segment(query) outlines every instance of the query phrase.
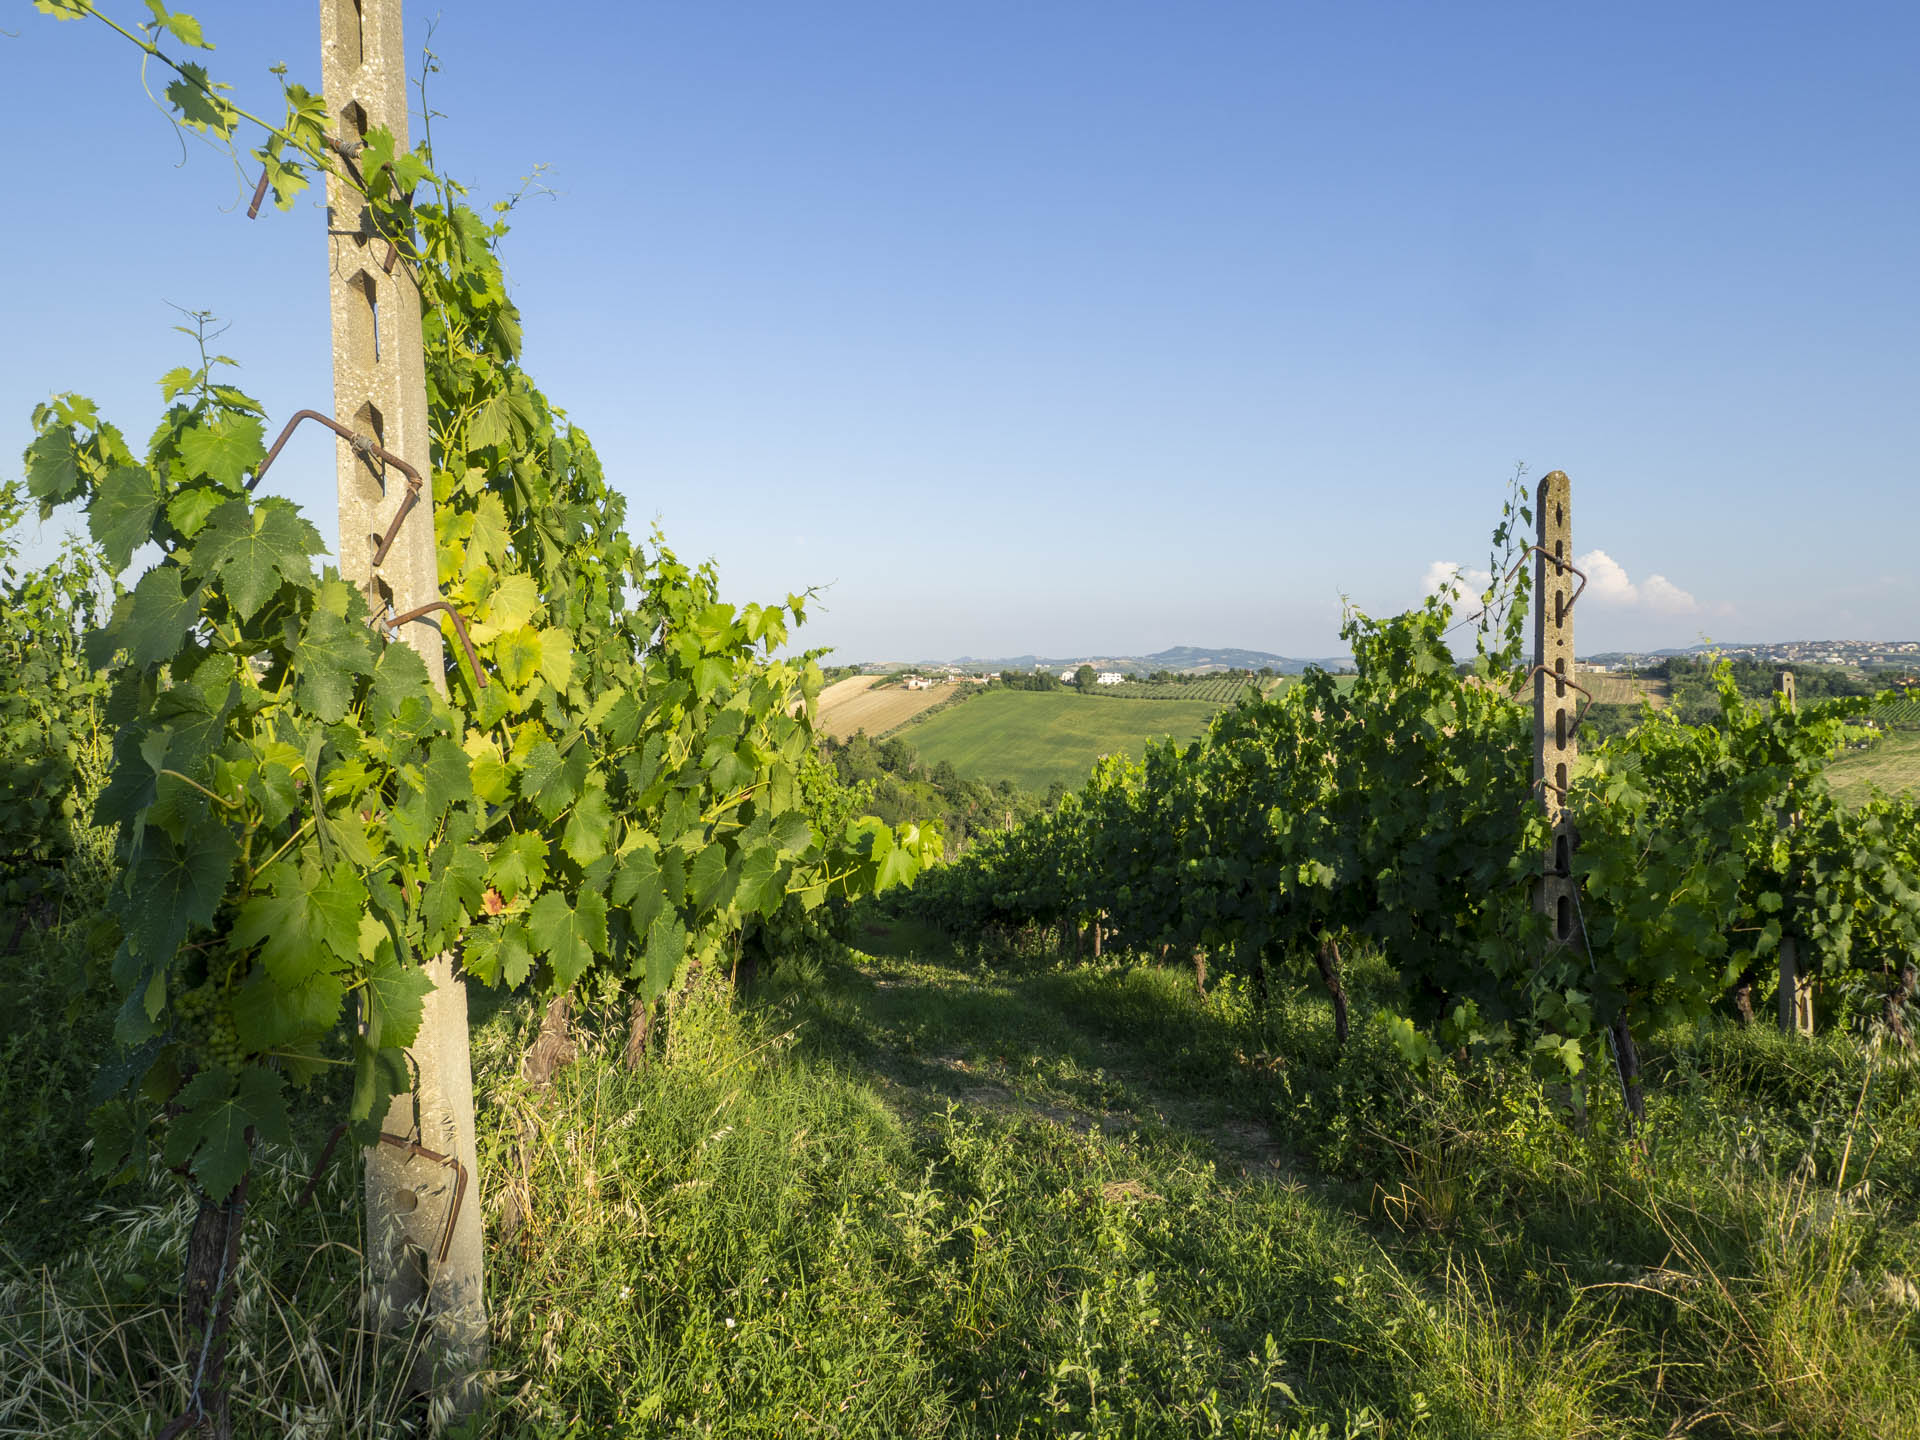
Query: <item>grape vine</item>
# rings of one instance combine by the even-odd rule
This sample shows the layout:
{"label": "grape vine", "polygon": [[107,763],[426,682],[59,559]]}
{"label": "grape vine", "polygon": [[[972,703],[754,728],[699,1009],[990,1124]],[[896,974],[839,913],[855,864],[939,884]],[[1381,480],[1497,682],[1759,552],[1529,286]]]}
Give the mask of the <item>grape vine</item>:
{"label": "grape vine", "polygon": [[156,1125],[165,1155],[217,1203],[240,1184],[252,1140],[288,1134],[287,1096],[344,1052],[356,1078],[348,1117],[364,1141],[405,1076],[399,1054],[419,1025],[423,956],[454,949],[473,978],[558,996],[596,973],[628,986],[642,1012],[694,966],[713,966],[795,931],[826,900],[906,883],[941,851],[936,830],[853,817],[822,799],[811,719],[821,674],[812,654],[782,658],[808,597],[738,608],[721,600],[713,568],[683,565],[659,538],[636,544],[591,444],[519,366],[520,325],[497,255],[510,202],[484,220],[434,166],[428,142],[403,153],[376,127],[357,148],[326,132],[324,103],[281,78],[287,118],[275,126],[238,107],[199,64],[168,57],[163,40],[210,50],[197,21],[154,3],[143,27],[120,26],[86,0],[37,0],[58,19],[99,18],[178,76],[165,93],[181,123],[232,149],[242,126],[262,128],[266,186],[286,209],[317,169],[339,169],[371,199],[376,224],[423,295],[439,573],[447,600],[469,618],[480,674],[450,645],[446,697],[337,573],[314,570],[320,536],[288,501],[250,492],[265,453],[261,407],[223,377],[232,360],[208,354],[162,379],[168,409],[143,458],[80,396],[62,396],[36,413],[27,482],[43,513],[76,502],[116,568],[150,542],[161,554],[88,643],[113,678],[114,763],[97,818],[118,824],[123,877],[114,892],[120,1042],[97,1121],[96,1163],[107,1172],[132,1167]]}
{"label": "grape vine", "polygon": [[[1337,1025],[1345,1028],[1335,940],[1350,934],[1375,941],[1392,961],[1402,989],[1388,1024],[1407,1057],[1422,1064],[1474,1044],[1523,1045],[1545,1070],[1578,1083],[1612,1038],[1629,1055],[1633,1032],[1700,1018],[1740,985],[1764,994],[1783,935],[1805,947],[1834,1019],[1876,1018],[1905,1034],[1920,940],[1920,824],[1913,802],[1879,799],[1848,813],[1826,791],[1820,771],[1871,699],[1748,705],[1724,672],[1720,723],[1692,727],[1651,709],[1631,732],[1587,751],[1568,798],[1581,837],[1571,865],[1583,888],[1584,943],[1553,946],[1533,903],[1547,832],[1532,775],[1532,707],[1519,699],[1526,566],[1510,567],[1531,514],[1517,487],[1496,530],[1489,572],[1517,582],[1488,592],[1477,614],[1456,624],[1449,595],[1383,621],[1350,611],[1343,632],[1359,670],[1350,690],[1317,671],[1277,698],[1245,700],[1220,714],[1200,741],[1152,746],[1141,763],[1109,758],[1056,811],[994,836],[917,887],[913,903],[953,933],[1107,920],[1126,944],[1148,951],[1197,947],[1264,988],[1279,970],[1314,971],[1334,992]],[[1448,633],[1479,620],[1474,664],[1456,665]]]}

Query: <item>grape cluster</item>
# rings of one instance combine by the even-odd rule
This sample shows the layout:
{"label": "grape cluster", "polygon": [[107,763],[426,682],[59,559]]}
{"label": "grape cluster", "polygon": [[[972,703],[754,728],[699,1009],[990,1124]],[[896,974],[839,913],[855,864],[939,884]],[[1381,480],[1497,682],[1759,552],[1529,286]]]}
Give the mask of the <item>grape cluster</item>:
{"label": "grape cluster", "polygon": [[213,1063],[235,1068],[244,1063],[247,1054],[239,1042],[232,1014],[215,986],[209,982],[179,995],[175,1002],[183,1037],[208,1057]]}

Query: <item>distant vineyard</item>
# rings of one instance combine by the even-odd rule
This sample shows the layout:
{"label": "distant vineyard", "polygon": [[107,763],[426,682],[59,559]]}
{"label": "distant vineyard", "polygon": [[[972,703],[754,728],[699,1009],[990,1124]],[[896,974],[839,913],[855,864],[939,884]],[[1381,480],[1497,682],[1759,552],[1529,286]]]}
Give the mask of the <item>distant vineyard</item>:
{"label": "distant vineyard", "polygon": [[1185,683],[1133,683],[1095,687],[1093,694],[1112,698],[1145,700],[1182,700],[1229,704],[1248,694],[1259,694],[1259,683],[1245,678],[1220,676],[1200,679]]}
{"label": "distant vineyard", "polygon": [[1906,730],[1920,730],[1920,694],[1909,690],[1903,697],[1884,703],[1876,708],[1874,716],[1894,728]]}

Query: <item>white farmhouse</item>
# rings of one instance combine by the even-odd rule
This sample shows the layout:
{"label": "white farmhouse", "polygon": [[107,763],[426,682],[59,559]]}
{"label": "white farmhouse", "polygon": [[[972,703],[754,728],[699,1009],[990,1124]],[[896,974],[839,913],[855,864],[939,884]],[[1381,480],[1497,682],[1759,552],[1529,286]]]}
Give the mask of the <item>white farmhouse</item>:
{"label": "white farmhouse", "polygon": [[1124,683],[1126,677],[1120,672],[1102,672],[1097,677],[1097,683],[1101,685],[1116,685]]}

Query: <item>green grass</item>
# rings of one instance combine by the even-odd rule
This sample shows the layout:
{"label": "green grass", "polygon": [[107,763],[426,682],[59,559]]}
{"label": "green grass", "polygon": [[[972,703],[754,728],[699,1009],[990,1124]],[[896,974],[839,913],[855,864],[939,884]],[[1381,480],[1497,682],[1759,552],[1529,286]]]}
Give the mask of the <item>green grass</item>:
{"label": "green grass", "polygon": [[1828,765],[1826,776],[1835,793],[1844,803],[1857,804],[1866,799],[1874,786],[1891,795],[1920,791],[1920,733],[1896,730],[1864,750],[1843,755]]}
{"label": "green grass", "polygon": [[[1603,1090],[1579,1129],[1520,1065],[1470,1062],[1421,1082],[1405,1070],[1368,1012],[1390,977],[1378,958],[1349,962],[1360,1024],[1340,1052],[1317,983],[1281,987],[1265,1013],[1231,977],[1198,995],[1188,972],[1135,963],[1063,964],[1028,939],[963,953],[916,925],[873,922],[854,951],[789,958],[742,1002],[713,980],[676,1000],[642,1069],[620,1064],[623,1007],[588,1001],[579,1060],[538,1095],[516,1073],[536,1019],[522,1000],[479,1007],[474,1043],[494,1341],[488,1436],[991,1437],[1630,1437],[1773,1434],[1913,1440],[1920,1370],[1920,1066],[1837,1037],[1798,1044],[1764,1031],[1648,1036],[1651,1124],[1643,1148],[1623,1141]],[[186,1212],[157,1168],[150,1184],[99,1214],[67,1258],[0,1283],[0,1434],[145,1435],[177,1410],[193,1347],[169,1320]],[[359,1320],[355,1167],[337,1160],[315,1206],[294,1207],[317,1136],[262,1153],[232,1369],[242,1436],[422,1433],[394,1345],[378,1346]]]}
{"label": "green grass", "polygon": [[1074,787],[1084,780],[1099,755],[1124,752],[1138,757],[1149,739],[1169,736],[1184,741],[1197,737],[1220,707],[1205,701],[1109,699],[1054,692],[990,691],[950,710],[941,711],[901,732],[928,766],[949,760],[964,777],[988,781],[1011,780],[1025,789],[1044,792],[1055,780]]}

